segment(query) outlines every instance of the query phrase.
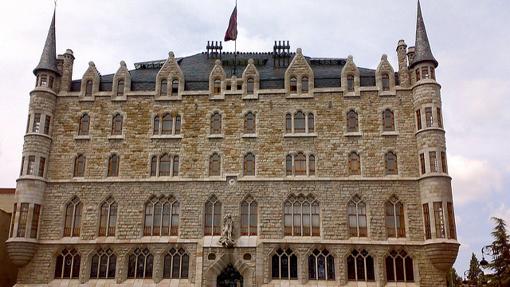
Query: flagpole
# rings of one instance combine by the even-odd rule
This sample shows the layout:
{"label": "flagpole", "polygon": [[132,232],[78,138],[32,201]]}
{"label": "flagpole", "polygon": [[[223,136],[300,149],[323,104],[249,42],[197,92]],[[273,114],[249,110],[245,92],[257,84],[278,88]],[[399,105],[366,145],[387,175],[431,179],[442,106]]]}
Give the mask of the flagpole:
{"label": "flagpole", "polygon": [[[236,34],[235,44],[234,61],[234,75],[236,75],[237,63],[237,36]],[[235,5],[236,13],[237,15],[237,0],[235,0]],[[238,25],[237,19],[236,20],[236,30]],[[237,16],[236,14],[236,18],[237,18],[238,18]]]}

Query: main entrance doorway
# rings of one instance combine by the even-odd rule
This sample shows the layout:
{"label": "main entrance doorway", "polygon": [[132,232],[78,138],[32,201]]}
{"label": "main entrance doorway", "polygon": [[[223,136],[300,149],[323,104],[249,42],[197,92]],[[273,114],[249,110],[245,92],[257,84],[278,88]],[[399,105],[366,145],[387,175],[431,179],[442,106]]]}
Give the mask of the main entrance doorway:
{"label": "main entrance doorway", "polygon": [[217,278],[217,286],[220,287],[242,287],[243,285],[243,278],[239,272],[234,268],[232,264],[229,264],[222,272]]}

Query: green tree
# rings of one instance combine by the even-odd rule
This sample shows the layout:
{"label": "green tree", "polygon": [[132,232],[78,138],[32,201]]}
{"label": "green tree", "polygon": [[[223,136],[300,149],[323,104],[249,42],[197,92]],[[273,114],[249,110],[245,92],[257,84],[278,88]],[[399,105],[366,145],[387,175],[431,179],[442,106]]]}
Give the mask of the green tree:
{"label": "green tree", "polygon": [[468,284],[478,286],[481,281],[483,274],[482,270],[481,270],[479,262],[474,253],[472,253],[472,257],[470,261],[470,265],[468,274],[467,276]]}
{"label": "green tree", "polygon": [[495,286],[503,286],[505,287],[510,286],[510,238],[508,234],[505,221],[499,218],[493,217],[492,219],[496,225],[492,233],[491,233],[494,240],[491,244],[486,247],[490,252],[491,260],[487,266],[488,269],[492,270],[492,274],[487,275],[491,284]]}
{"label": "green tree", "polygon": [[462,279],[457,273],[455,268],[451,268],[447,276],[447,286],[450,287],[457,287],[462,285]]}

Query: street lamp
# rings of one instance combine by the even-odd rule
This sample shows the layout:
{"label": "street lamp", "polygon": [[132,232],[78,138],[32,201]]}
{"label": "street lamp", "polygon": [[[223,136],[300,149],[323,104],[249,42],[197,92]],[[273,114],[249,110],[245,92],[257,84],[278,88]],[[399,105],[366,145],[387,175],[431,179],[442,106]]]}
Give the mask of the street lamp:
{"label": "street lamp", "polygon": [[481,250],[482,256],[482,260],[480,261],[480,265],[485,268],[489,265],[488,261],[484,258],[485,253],[489,254],[489,250],[491,249],[490,246],[484,246],[484,248],[483,246]]}
{"label": "street lamp", "polygon": [[467,285],[468,283],[467,276],[469,275],[467,275],[469,272],[469,270],[465,270],[467,271],[464,271],[463,278],[463,282],[462,280],[463,285]]}

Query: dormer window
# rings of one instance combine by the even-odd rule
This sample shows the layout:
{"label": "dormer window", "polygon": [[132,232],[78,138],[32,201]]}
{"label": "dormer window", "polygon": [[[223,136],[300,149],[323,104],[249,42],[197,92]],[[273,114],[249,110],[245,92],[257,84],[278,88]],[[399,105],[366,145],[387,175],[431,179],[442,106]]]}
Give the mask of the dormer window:
{"label": "dormer window", "polygon": [[294,77],[293,76],[290,80],[290,92],[296,93],[297,91],[297,79]]}
{"label": "dormer window", "polygon": [[308,93],[309,89],[309,83],[308,76],[307,78],[306,76],[302,78],[302,93]]}
{"label": "dormer window", "polygon": [[86,87],[85,96],[88,97],[92,96],[93,83],[92,80],[88,80],[86,83]]}
{"label": "dormer window", "polygon": [[160,97],[164,97],[167,96],[168,88],[168,83],[166,79],[162,79],[164,80],[161,80],[160,89]]}
{"label": "dormer window", "polygon": [[227,81],[226,86],[226,90],[231,91],[232,89],[232,85],[230,81]]}
{"label": "dormer window", "polygon": [[124,80],[119,80],[117,84],[117,97],[123,97],[124,95]]}
{"label": "dormer window", "polygon": [[237,82],[236,89],[236,90],[241,91],[242,89],[242,82]]}
{"label": "dormer window", "polygon": [[215,79],[214,82],[214,86],[213,91],[214,95],[219,95],[221,92],[221,80],[219,79]]}
{"label": "dormer window", "polygon": [[352,75],[348,75],[347,78],[347,91],[350,92],[354,92],[354,76]]}
{"label": "dormer window", "polygon": [[254,92],[254,80],[253,78],[249,78],[247,81],[247,94],[252,95]]}
{"label": "dormer window", "polygon": [[390,82],[389,75],[387,74],[383,74],[382,77],[382,90],[385,91],[389,91],[390,89]]}
{"label": "dormer window", "polygon": [[172,82],[172,89],[171,96],[175,97],[178,96],[179,88],[179,81],[178,79],[174,79]]}

